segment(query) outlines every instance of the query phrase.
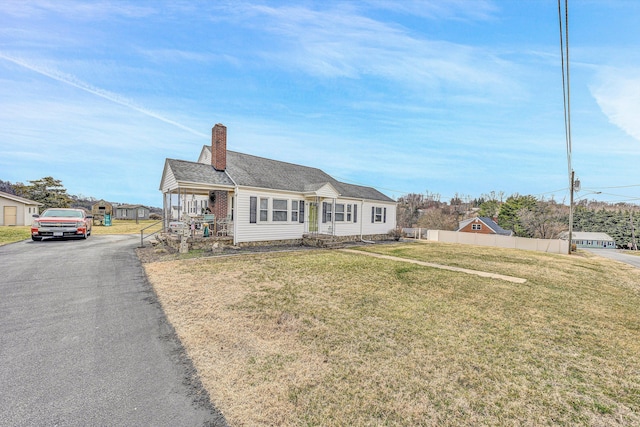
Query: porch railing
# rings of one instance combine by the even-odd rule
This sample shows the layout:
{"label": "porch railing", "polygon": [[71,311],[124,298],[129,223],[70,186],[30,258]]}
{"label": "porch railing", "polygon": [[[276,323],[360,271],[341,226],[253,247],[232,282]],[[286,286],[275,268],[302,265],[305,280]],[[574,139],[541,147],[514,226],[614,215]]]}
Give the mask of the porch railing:
{"label": "porch railing", "polygon": [[[144,239],[148,238],[157,234],[163,231],[164,231],[164,220],[160,220],[140,230],[140,247],[144,247]],[[163,223],[163,226],[158,229],[158,230],[151,232],[149,232],[145,237],[145,231],[153,227],[158,225],[159,223]]]}

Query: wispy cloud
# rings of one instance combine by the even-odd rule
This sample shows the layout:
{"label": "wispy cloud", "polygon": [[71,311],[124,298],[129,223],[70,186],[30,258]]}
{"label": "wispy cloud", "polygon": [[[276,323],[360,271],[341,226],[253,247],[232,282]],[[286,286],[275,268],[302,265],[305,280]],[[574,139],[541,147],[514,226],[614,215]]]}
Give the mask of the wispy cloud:
{"label": "wispy cloud", "polygon": [[[475,91],[498,90],[504,93],[512,92],[517,85],[511,77],[513,65],[493,52],[442,40],[431,40],[416,36],[407,28],[379,21],[352,7],[341,6],[330,9],[319,10],[295,6],[275,7],[260,5],[243,5],[233,9],[238,25],[250,25],[260,31],[275,35],[278,46],[262,48],[260,53],[268,63],[299,70],[314,76],[356,79],[372,77],[406,84],[433,87],[444,85],[454,85]],[[240,19],[241,14],[251,16],[250,24]],[[378,7],[384,7],[387,2],[373,2]],[[406,12],[410,13],[415,5],[411,6]]]}
{"label": "wispy cloud", "polygon": [[630,72],[626,72],[619,70],[608,69],[600,74],[600,81],[596,84],[592,85],[590,89],[600,108],[611,123],[617,126],[636,140],[640,141],[640,108],[640,70],[634,70]]}
{"label": "wispy cloud", "polygon": [[493,19],[498,9],[492,1],[484,0],[479,0],[475,1],[471,4],[468,0],[441,0],[437,1],[429,0],[409,0],[400,2],[395,0],[367,0],[366,3],[371,6],[377,8],[410,15],[436,19],[467,20],[484,20]]}
{"label": "wispy cloud", "polygon": [[84,1],[58,0],[36,0],[25,2],[21,1],[19,2],[9,1],[0,3],[0,11],[7,14],[18,17],[37,17],[49,14],[62,14],[75,17],[79,19],[106,19],[115,16],[119,16],[139,18],[157,13],[154,8],[128,4],[123,2],[101,1],[88,2]]}
{"label": "wispy cloud", "polygon": [[207,138],[207,135],[197,131],[159,114],[136,104],[134,101],[115,93],[95,87],[69,74],[63,73],[58,70],[47,67],[35,65],[22,59],[13,57],[0,52],[0,58],[25,68],[42,75],[92,94],[133,110],[145,115],[151,117],[189,132],[195,135]]}

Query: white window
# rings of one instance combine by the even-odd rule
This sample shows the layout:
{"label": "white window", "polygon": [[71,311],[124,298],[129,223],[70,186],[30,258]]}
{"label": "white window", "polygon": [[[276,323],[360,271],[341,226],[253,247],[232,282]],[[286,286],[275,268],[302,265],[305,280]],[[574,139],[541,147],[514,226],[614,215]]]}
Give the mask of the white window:
{"label": "white window", "polygon": [[331,203],[323,202],[323,223],[331,223],[332,221],[332,212],[333,206]]}
{"label": "white window", "polygon": [[260,221],[264,222],[268,221],[268,199],[266,198],[260,198]]}
{"label": "white window", "polygon": [[472,224],[472,230],[480,230],[482,229],[482,225],[480,224]]}
{"label": "white window", "polygon": [[299,203],[297,200],[293,200],[291,203],[291,221],[293,222],[297,222],[298,220],[298,215]]}
{"label": "white window", "polygon": [[351,204],[347,204],[346,207],[346,220],[347,222],[351,222],[352,220],[352,206]]}
{"label": "white window", "polygon": [[378,207],[372,207],[372,223],[381,223],[386,222],[386,208]]}
{"label": "white window", "polygon": [[273,199],[272,218],[273,221],[287,221],[288,211],[288,201],[280,199]]}
{"label": "white window", "polygon": [[345,218],[345,205],[343,204],[336,204],[335,207],[335,221],[338,222],[338,221],[343,222]]}

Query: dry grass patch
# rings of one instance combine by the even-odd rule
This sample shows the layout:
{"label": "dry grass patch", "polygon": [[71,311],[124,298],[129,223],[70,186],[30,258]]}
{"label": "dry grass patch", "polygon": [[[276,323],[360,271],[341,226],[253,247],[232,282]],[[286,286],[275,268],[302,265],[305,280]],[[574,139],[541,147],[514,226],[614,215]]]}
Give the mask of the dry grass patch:
{"label": "dry grass patch", "polygon": [[233,426],[280,425],[286,426],[307,425],[338,426],[351,425],[640,425],[640,352],[639,273],[604,260],[539,254],[530,252],[435,245],[379,245],[367,250],[528,278],[524,285],[347,253],[327,251],[268,254],[145,264],[145,269],[168,316],[186,348],[214,402]]}
{"label": "dry grass patch", "polygon": [[139,220],[136,224],[136,220],[113,220],[111,226],[106,226],[94,225],[92,229],[92,235],[133,234],[139,234],[142,229],[152,225],[154,226],[144,231],[145,235],[147,235],[155,231],[162,229],[162,223],[157,220]]}

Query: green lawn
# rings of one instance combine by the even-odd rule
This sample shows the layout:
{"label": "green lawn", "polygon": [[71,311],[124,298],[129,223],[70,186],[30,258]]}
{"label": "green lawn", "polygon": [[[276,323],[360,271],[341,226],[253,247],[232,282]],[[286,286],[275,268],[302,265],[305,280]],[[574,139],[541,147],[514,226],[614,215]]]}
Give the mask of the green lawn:
{"label": "green lawn", "polygon": [[526,278],[528,282],[520,284],[339,251],[311,251],[151,263],[145,265],[146,272],[213,401],[222,410],[231,425],[396,426],[436,425],[441,426],[640,425],[640,270],[584,253],[570,256],[471,246],[428,243],[366,246],[361,250]]}
{"label": "green lawn", "polygon": [[30,238],[30,226],[0,226],[0,245],[11,243],[24,240]]}

